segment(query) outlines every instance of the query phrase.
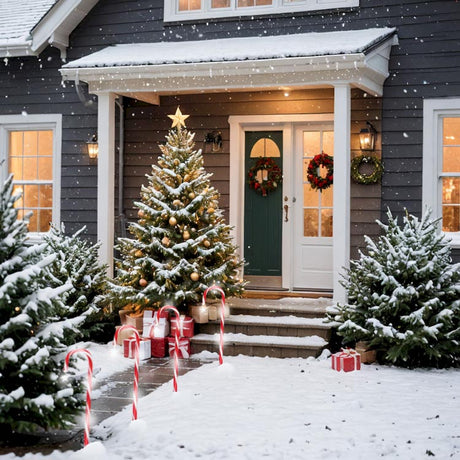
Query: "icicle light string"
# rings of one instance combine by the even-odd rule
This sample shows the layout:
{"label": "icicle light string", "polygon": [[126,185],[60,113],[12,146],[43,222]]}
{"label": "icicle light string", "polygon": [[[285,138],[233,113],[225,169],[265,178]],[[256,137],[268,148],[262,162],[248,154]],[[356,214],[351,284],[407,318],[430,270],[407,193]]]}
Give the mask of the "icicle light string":
{"label": "icicle light string", "polygon": [[223,364],[223,357],[224,335],[225,313],[225,294],[223,290],[218,286],[214,285],[209,287],[204,291],[202,303],[204,307],[206,304],[206,298],[209,291],[218,291],[221,295],[220,323],[220,330],[219,353],[219,365]]}
{"label": "icicle light string", "polygon": [[179,363],[178,359],[179,351],[179,342],[180,334],[182,330],[182,322],[179,311],[173,306],[168,305],[161,307],[159,311],[157,317],[159,321],[164,311],[171,310],[176,314],[177,322],[175,330],[175,341],[174,364],[174,370],[173,387],[175,393],[178,389],[178,367]]}
{"label": "icicle light string", "polygon": [[83,353],[86,355],[88,362],[87,385],[86,400],[85,420],[84,439],[84,446],[87,446],[89,443],[90,419],[91,403],[92,379],[93,371],[93,365],[92,356],[89,350],[80,348],[69,351],[65,359],[64,368],[64,372],[68,371],[70,357],[76,353]]}
{"label": "icicle light string", "polygon": [[130,325],[123,325],[116,330],[114,338],[114,346],[117,342],[118,334],[123,330],[132,330],[135,339],[134,350],[134,370],[133,393],[132,419],[133,420],[137,420],[138,412],[137,408],[138,406],[138,394],[139,372],[139,359],[140,337],[139,333],[135,327]]}

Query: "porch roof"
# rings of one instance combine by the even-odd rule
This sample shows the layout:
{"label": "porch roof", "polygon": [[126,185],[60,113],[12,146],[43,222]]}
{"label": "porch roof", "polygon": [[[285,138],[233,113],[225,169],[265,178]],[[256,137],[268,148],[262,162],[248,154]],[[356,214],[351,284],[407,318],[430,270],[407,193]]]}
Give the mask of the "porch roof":
{"label": "porch roof", "polygon": [[326,86],[346,82],[375,94],[381,94],[383,82],[388,75],[388,62],[391,46],[397,42],[394,28],[379,28],[374,29],[283,35],[263,37],[249,37],[191,41],[126,44],[111,46],[64,65],[61,69],[62,79],[88,82],[91,93],[106,92],[130,93],[154,92],[158,94],[176,92],[210,91],[281,88],[286,87]]}

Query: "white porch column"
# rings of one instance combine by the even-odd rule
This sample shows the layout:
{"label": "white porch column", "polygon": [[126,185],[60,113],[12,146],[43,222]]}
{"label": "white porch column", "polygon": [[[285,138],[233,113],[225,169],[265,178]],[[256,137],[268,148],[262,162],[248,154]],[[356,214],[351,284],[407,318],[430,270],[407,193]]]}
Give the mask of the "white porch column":
{"label": "white porch column", "polygon": [[97,202],[97,237],[101,244],[99,255],[100,262],[108,265],[107,272],[109,276],[113,276],[113,255],[114,233],[114,185],[115,163],[114,158],[115,136],[115,93],[98,93],[98,139],[99,151],[98,155]]}
{"label": "white porch column", "polygon": [[334,190],[333,194],[334,206],[333,233],[333,286],[334,292],[333,296],[335,302],[346,302],[347,298],[345,289],[341,286],[340,282],[344,267],[348,268],[349,264],[350,250],[350,137],[351,115],[351,92],[349,84],[338,84],[334,86]]}

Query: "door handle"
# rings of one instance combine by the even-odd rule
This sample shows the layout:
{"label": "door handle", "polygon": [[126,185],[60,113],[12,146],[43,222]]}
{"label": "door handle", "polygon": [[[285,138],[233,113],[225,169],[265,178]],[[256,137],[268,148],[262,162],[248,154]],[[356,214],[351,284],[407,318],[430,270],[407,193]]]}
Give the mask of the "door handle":
{"label": "door handle", "polygon": [[288,222],[288,213],[289,207],[286,203],[286,205],[284,205],[285,214],[285,218],[284,222]]}

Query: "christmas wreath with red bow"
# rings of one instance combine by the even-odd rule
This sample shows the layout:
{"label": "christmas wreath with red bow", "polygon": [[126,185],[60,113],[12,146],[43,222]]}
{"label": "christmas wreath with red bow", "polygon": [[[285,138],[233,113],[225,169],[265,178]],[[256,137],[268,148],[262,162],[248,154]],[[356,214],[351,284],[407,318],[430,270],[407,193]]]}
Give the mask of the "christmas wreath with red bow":
{"label": "christmas wreath with red bow", "polygon": [[267,196],[268,192],[275,190],[282,182],[282,172],[280,168],[272,158],[260,157],[248,171],[248,179],[249,187],[253,189],[257,192],[261,192],[263,196]]}
{"label": "christmas wreath with red bow", "polygon": [[[311,185],[312,189],[317,189],[321,191],[330,187],[333,183],[333,157],[323,152],[321,154],[317,154],[309,163],[307,170],[307,178]],[[325,167],[327,170],[326,176],[322,177],[319,171],[321,166]]]}

